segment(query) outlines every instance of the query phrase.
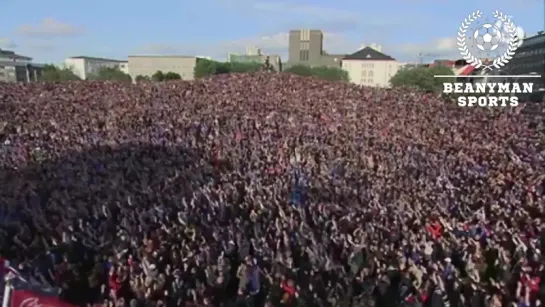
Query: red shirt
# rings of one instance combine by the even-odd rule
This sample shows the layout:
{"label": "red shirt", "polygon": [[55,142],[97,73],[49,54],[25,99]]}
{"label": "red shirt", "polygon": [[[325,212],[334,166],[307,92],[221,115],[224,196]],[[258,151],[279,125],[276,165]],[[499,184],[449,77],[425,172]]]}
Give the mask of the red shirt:
{"label": "red shirt", "polygon": [[434,238],[439,238],[443,235],[441,234],[442,230],[442,227],[440,223],[436,222],[430,224],[428,224],[427,229],[431,234]]}
{"label": "red shirt", "polygon": [[110,289],[111,289],[117,292],[118,291],[120,290],[121,286],[121,285],[118,280],[118,276],[117,273],[115,273],[109,276],[109,285]]}
{"label": "red shirt", "polygon": [[525,286],[529,288],[532,293],[538,292],[539,290],[540,277],[527,278],[523,276],[521,279],[521,280]]}
{"label": "red shirt", "polygon": [[296,290],[295,288],[290,286],[284,281],[283,280],[281,287],[282,285],[282,289],[288,293],[290,297],[293,296],[295,296]]}

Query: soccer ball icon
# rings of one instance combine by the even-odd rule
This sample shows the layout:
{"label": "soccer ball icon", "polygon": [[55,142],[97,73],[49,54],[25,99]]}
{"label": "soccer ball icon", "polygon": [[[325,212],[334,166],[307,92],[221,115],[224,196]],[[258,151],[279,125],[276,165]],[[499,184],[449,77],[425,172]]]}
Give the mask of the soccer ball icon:
{"label": "soccer ball icon", "polygon": [[499,44],[502,40],[502,34],[499,28],[494,25],[488,23],[483,25],[475,31],[473,36],[474,38],[475,44],[477,48],[483,51],[492,51],[498,48]]}

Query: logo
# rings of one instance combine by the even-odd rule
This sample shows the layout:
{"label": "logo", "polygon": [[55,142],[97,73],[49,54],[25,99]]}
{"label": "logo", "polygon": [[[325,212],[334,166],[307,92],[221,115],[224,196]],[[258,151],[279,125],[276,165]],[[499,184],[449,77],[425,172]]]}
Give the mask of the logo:
{"label": "logo", "polygon": [[[522,28],[518,28],[512,21],[510,17],[497,10],[492,14],[496,20],[494,23],[485,23],[473,29],[472,35],[468,37],[468,32],[473,24],[483,16],[482,12],[477,10],[466,17],[459,28],[457,35],[457,42],[460,53],[465,61],[476,68],[482,68],[486,71],[495,68],[499,69],[505,66],[513,57],[516,51],[523,41],[519,38],[519,33],[523,33]],[[501,44],[506,45],[504,52],[499,54],[490,64],[484,63],[481,57],[475,56],[468,46],[468,41],[471,37],[474,46],[480,51],[485,53],[487,58],[492,51],[496,51]]]}
{"label": "logo", "polygon": [[52,305],[46,305],[40,304],[39,298],[33,297],[32,297],[24,299],[20,304],[19,307],[55,307]]}
{"label": "logo", "polygon": [[[509,39],[508,30],[505,25],[502,21],[498,19],[495,24],[497,28],[502,30],[502,33],[504,33],[503,38],[503,43],[509,43]],[[522,46],[523,41],[526,37],[525,31],[524,30],[521,26],[517,25],[516,29],[519,40],[518,41],[518,47]],[[510,18],[514,17],[509,15],[508,17]]]}
{"label": "logo", "polygon": [[533,83],[516,81],[526,81],[530,78],[542,77],[533,72],[527,75],[510,75],[506,66],[514,57],[517,49],[523,44],[524,31],[521,27],[517,27],[512,20],[512,16],[507,15],[497,10],[493,12],[494,21],[476,22],[483,17],[483,12],[477,10],[468,15],[462,22],[457,34],[457,41],[458,49],[466,63],[474,67],[470,75],[446,75],[434,76],[441,78],[455,78],[457,82],[443,82],[443,94],[452,94],[457,100],[459,106],[499,107],[518,106],[520,97],[528,97],[533,91]]}

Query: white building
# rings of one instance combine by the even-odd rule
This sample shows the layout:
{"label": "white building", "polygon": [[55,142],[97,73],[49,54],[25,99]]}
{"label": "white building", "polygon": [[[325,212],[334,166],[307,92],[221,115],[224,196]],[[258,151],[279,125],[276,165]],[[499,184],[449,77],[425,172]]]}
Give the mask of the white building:
{"label": "white building", "polygon": [[41,72],[42,65],[32,63],[32,58],[25,56],[19,55],[12,51],[0,49],[0,82],[25,82],[38,81],[38,77]]}
{"label": "white building", "polygon": [[261,49],[253,46],[251,46],[246,48],[246,55],[262,55]]}
{"label": "white building", "polygon": [[193,56],[129,56],[128,59],[130,70],[130,74],[133,80],[138,76],[145,76],[150,77],[158,71],[162,71],[164,73],[173,72],[179,74],[183,80],[194,80],[194,71],[197,61],[197,57]]}
{"label": "white building", "polygon": [[73,72],[83,80],[87,79],[90,75],[98,73],[100,69],[106,67],[113,68],[117,68],[126,73],[129,74],[129,70],[128,61],[123,61],[112,59],[98,58],[94,57],[80,56],[72,57],[65,59],[64,64],[67,68],[70,68]]}
{"label": "white building", "polygon": [[355,53],[354,53],[343,58],[342,63],[342,68],[347,71],[351,82],[360,85],[378,87],[389,87],[391,77],[395,75],[401,65],[393,58],[379,51],[381,47],[374,44],[368,47],[364,47]]}

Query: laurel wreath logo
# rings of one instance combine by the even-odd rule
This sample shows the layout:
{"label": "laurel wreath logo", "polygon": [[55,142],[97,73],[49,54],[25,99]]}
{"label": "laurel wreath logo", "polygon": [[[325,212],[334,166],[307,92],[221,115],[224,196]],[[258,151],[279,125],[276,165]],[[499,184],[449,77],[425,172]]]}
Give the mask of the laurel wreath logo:
{"label": "laurel wreath logo", "polygon": [[466,17],[459,28],[457,38],[457,42],[458,48],[464,60],[469,64],[477,68],[484,67],[483,70],[492,70],[493,67],[500,68],[506,65],[513,57],[518,47],[519,38],[515,24],[511,21],[510,17],[497,10],[493,14],[494,17],[503,22],[506,30],[510,38],[509,44],[507,50],[499,57],[494,60],[491,65],[485,65],[480,58],[475,57],[469,50],[467,46],[467,39],[466,34],[470,25],[478,19],[482,17],[482,12],[479,10],[473,12]]}
{"label": "laurel wreath logo", "polygon": [[519,46],[519,39],[517,29],[515,25],[508,16],[497,10],[494,13],[494,17],[503,22],[506,29],[510,37],[509,45],[506,51],[499,57],[494,60],[492,66],[499,68],[506,65],[512,59],[514,55]]}
{"label": "laurel wreath logo", "polygon": [[482,17],[482,12],[479,10],[477,10],[468,15],[461,24],[458,31],[457,40],[458,48],[464,60],[469,64],[475,67],[475,68],[479,68],[483,65],[482,60],[472,55],[467,46],[466,39],[467,41],[466,34],[468,29],[471,24],[478,19]]}

